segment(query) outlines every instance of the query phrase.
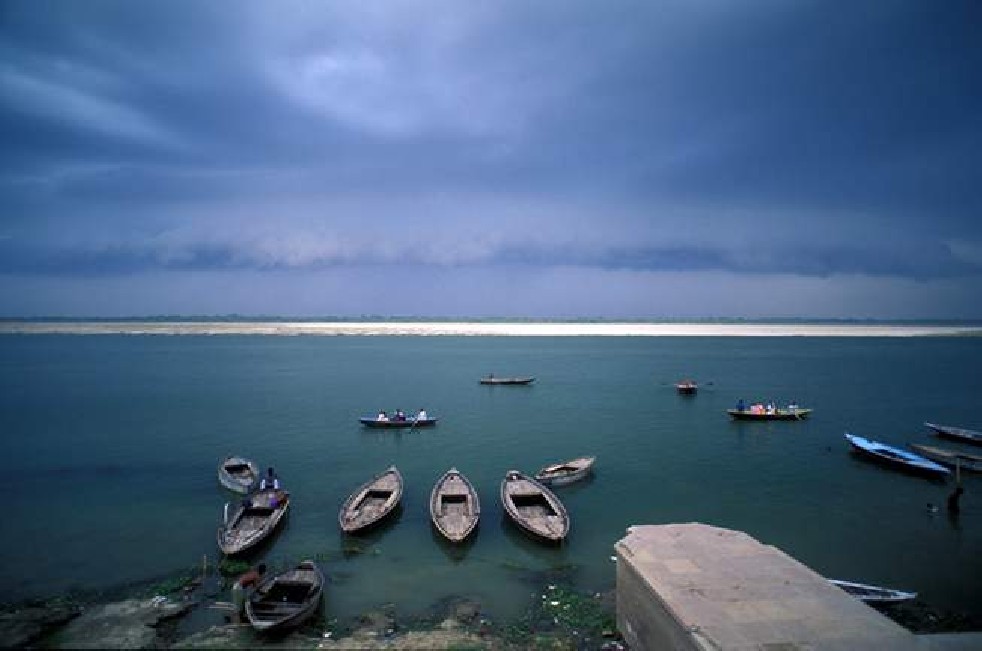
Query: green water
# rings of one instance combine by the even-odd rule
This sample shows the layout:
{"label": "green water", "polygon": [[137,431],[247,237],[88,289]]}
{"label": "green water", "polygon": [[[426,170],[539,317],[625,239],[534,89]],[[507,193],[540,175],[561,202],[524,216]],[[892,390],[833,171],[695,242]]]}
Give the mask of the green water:
{"label": "green water", "polygon": [[[614,587],[613,545],[631,524],[698,522],[742,530],[789,553],[823,575],[916,590],[930,603],[982,616],[982,480],[967,476],[960,520],[927,510],[927,503],[942,504],[953,486],[883,469],[849,453],[844,430],[896,445],[933,441],[924,420],[982,429],[982,338],[752,338],[120,336],[0,335],[0,424],[8,479],[0,580],[12,598],[108,587],[167,575],[219,556],[214,534],[226,502],[237,498],[220,487],[215,472],[220,459],[233,452],[275,467],[294,500],[286,525],[254,559],[278,564],[315,556],[329,576],[326,616],[343,618],[391,602],[401,614],[417,613],[454,594],[476,599],[488,615],[501,619],[519,614],[546,581],[559,580],[587,593]],[[549,463],[587,454],[598,456],[593,479],[556,490],[573,518],[569,540],[559,548],[538,545],[504,521],[498,498],[499,481],[511,467],[530,472]],[[401,510],[389,524],[352,543],[338,532],[337,510],[348,493],[388,464],[397,464],[407,483]],[[461,549],[444,544],[429,526],[427,502],[432,485],[450,465],[461,469],[478,488],[484,509],[477,536]],[[724,414],[739,398],[796,402],[815,409],[812,419],[788,423],[734,423]],[[357,421],[382,409],[412,412],[422,407],[441,420],[436,427],[406,432],[365,429]],[[477,379],[487,374],[537,377],[532,386],[481,386]],[[676,395],[674,381],[695,378],[702,390],[692,398]]]}

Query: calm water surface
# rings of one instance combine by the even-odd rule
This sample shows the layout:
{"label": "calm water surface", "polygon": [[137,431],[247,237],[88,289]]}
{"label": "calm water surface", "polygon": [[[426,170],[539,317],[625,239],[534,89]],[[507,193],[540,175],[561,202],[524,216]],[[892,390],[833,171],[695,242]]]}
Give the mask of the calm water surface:
{"label": "calm water surface", "polygon": [[[554,572],[585,592],[614,587],[613,545],[631,524],[700,522],[741,530],[787,552],[824,575],[916,590],[930,603],[982,616],[982,479],[966,476],[962,515],[957,523],[926,505],[943,503],[952,486],[880,468],[852,455],[842,435],[847,431],[897,445],[933,441],[924,420],[982,429],[982,338],[654,338],[131,336],[0,335],[0,427],[7,479],[0,577],[10,599],[106,587],[172,574],[219,555],[214,536],[225,503],[236,498],[218,485],[215,467],[226,454],[238,453],[275,467],[295,500],[285,527],[255,558],[281,564],[316,555],[331,578],[326,605],[327,617],[346,617],[387,602],[410,614],[453,594],[475,598],[496,618],[519,615],[537,590],[543,573]],[[557,490],[573,518],[569,542],[558,549],[535,544],[503,520],[498,485],[509,468],[533,472],[544,464],[586,454],[599,457],[592,480]],[[391,524],[360,539],[367,552],[345,556],[336,512],[349,491],[390,464],[397,464],[407,481],[402,510]],[[474,541],[458,550],[441,543],[429,526],[427,503],[433,482],[452,465],[473,480],[482,498],[482,521]],[[797,402],[816,409],[810,421],[786,423],[734,423],[724,413],[738,398]],[[422,406],[441,420],[435,428],[406,432],[366,430],[356,420],[380,409],[414,411]],[[487,374],[536,376],[530,387],[480,386],[477,379]],[[672,385],[685,376],[702,383],[697,397],[679,397]]]}

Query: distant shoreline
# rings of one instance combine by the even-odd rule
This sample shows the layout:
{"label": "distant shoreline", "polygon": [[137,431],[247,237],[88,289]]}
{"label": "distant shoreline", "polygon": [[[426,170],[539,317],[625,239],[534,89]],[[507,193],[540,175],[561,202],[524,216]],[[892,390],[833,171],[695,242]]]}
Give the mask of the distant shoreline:
{"label": "distant shoreline", "polygon": [[648,322],[632,321],[618,322],[568,321],[329,321],[160,321],[106,320],[92,321],[0,321],[0,334],[57,334],[90,335],[122,334],[137,335],[166,335],[363,336],[538,336],[561,337],[571,336],[638,337],[898,337],[948,336],[982,336],[982,325],[947,325],[852,322],[833,323],[767,322]]}

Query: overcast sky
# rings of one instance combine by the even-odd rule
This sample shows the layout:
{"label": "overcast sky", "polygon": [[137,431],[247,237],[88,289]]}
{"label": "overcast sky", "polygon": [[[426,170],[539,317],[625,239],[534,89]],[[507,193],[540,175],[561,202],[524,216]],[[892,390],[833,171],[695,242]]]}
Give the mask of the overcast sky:
{"label": "overcast sky", "polygon": [[3,0],[0,4],[0,316],[112,316],[173,314],[466,316],[982,318],[982,3],[974,1],[854,2],[671,0],[619,1],[385,2]]}

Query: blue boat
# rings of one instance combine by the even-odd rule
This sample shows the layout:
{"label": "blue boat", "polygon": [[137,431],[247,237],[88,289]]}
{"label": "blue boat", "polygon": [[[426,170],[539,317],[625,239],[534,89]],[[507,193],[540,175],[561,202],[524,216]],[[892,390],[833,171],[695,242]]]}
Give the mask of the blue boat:
{"label": "blue boat", "polygon": [[856,451],[874,460],[893,467],[929,475],[945,477],[950,475],[950,470],[946,467],[917,454],[845,432],[845,437]]}

